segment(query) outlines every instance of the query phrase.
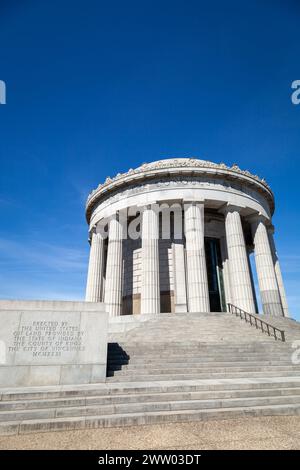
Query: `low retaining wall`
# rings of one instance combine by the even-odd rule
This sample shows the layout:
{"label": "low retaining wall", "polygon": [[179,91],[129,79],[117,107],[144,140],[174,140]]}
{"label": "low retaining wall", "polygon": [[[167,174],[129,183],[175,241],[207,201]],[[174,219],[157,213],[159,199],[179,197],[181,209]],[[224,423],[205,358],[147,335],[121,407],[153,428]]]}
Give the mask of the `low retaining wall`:
{"label": "low retaining wall", "polygon": [[83,302],[37,301],[12,301],[2,300],[0,304],[0,387],[46,385],[54,385],[96,383],[105,381],[107,356],[108,317],[103,303]]}

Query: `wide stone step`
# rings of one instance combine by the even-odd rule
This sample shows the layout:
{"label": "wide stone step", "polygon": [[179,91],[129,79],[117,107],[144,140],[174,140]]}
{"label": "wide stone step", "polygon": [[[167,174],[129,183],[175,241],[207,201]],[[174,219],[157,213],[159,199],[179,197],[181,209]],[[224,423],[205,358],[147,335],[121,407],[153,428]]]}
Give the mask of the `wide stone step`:
{"label": "wide stone step", "polygon": [[50,419],[68,417],[89,416],[127,413],[146,413],[156,411],[169,411],[190,410],[243,407],[274,405],[300,404],[300,395],[292,395],[288,396],[263,397],[245,398],[241,398],[189,400],[163,401],[142,402],[101,405],[91,405],[70,407],[35,409],[4,411],[0,411],[0,421],[18,421],[34,419]]}
{"label": "wide stone step", "polygon": [[256,389],[234,390],[204,391],[170,392],[134,393],[125,393],[118,395],[107,395],[64,398],[57,398],[38,400],[28,400],[8,401],[0,402],[0,411],[15,411],[53,408],[58,409],[64,407],[82,407],[94,405],[108,405],[134,403],[143,403],[163,401],[165,402],[194,400],[210,400],[215,399],[219,400],[226,399],[263,397],[266,398],[273,397],[296,396],[300,397],[300,387],[291,387],[289,388],[266,388]]}
{"label": "wide stone step", "polygon": [[[238,360],[241,358],[235,358],[235,360],[231,360],[230,358],[222,358],[222,357],[215,361],[210,358],[201,358],[192,357],[188,362],[193,368],[195,364],[199,365],[208,366],[214,365],[219,366],[224,366],[233,364],[238,365],[276,365],[280,364],[285,365],[292,365],[291,359],[287,358],[281,361],[280,358],[273,360],[253,359],[253,358]],[[161,364],[173,366],[174,364],[180,367],[186,366],[187,362],[184,357],[180,357],[176,358],[167,358],[163,361],[159,358],[154,358],[142,360],[143,359],[134,358],[129,360],[125,359],[117,359],[108,361],[108,365],[112,367],[119,366],[125,366],[130,365],[136,367],[143,367],[147,368],[149,366],[156,365],[160,366]]]}
{"label": "wide stone step", "polygon": [[2,390],[0,397],[0,403],[12,401],[27,400],[65,399],[81,397],[80,398],[99,396],[111,396],[123,394],[132,394],[178,392],[183,392],[233,390],[257,390],[266,388],[270,389],[296,388],[300,388],[300,377],[286,378],[288,377],[277,377],[260,379],[251,378],[223,379],[219,380],[215,379],[200,380],[166,381],[125,382],[100,384],[84,386],[68,386],[32,387],[24,389],[14,389]]}
{"label": "wide stone step", "polygon": [[[143,338],[145,344],[149,347],[154,347],[158,344],[162,346],[166,345],[170,347],[175,345],[177,347],[196,347],[201,346],[206,347],[210,347],[214,346],[211,343],[201,342],[197,334],[197,338],[192,339],[187,336],[182,330],[180,339],[173,341],[166,341],[165,338],[160,338],[160,336],[155,335],[155,341],[147,341],[148,335],[146,334]],[[248,337],[246,342],[242,342],[242,335],[241,338],[241,342],[231,342],[230,339],[226,342],[222,342],[216,341],[214,345],[222,347],[230,347],[231,344],[233,348],[234,347],[238,347],[240,344],[240,347],[250,348],[256,345],[258,347],[278,347],[278,345],[284,346],[286,344],[278,340],[270,339],[269,337],[259,336],[259,339],[263,339],[263,341],[259,341],[258,338],[252,339]],[[140,341],[141,337],[138,337],[138,339],[133,338],[126,340],[126,337],[122,342],[121,337],[118,341],[110,342],[108,347],[112,347],[123,344],[129,346],[140,346]],[[243,333],[241,331],[241,336]]]}
{"label": "wide stone step", "polygon": [[275,377],[279,376],[292,377],[299,377],[299,371],[293,371],[279,370],[275,372],[266,371],[262,372],[258,371],[252,372],[230,372],[226,373],[222,372],[217,372],[190,374],[187,373],[183,374],[150,374],[140,375],[136,374],[116,375],[107,377],[107,381],[124,381],[124,377],[126,381],[148,381],[171,380],[185,380],[208,379],[237,378],[246,378],[251,377],[255,378],[264,377]]}
{"label": "wide stone step", "polygon": [[187,410],[159,411],[144,413],[135,413],[94,416],[88,416],[64,418],[48,419],[13,421],[0,424],[0,434],[20,434],[55,431],[98,428],[105,427],[115,427],[141,425],[154,424],[172,422],[189,422],[203,420],[213,420],[235,418],[246,416],[266,416],[295,415],[300,414],[300,405],[296,404],[289,404],[283,405],[278,405],[256,406],[227,408]]}
{"label": "wide stone step", "polygon": [[[235,346],[231,343],[227,345],[218,343],[218,344],[213,343],[209,344],[200,343],[196,345],[177,345],[174,343],[167,344],[155,343],[148,344],[144,342],[145,343],[133,344],[121,344],[123,351],[129,352],[128,351],[144,352],[145,353],[153,351],[165,351],[172,352],[176,353],[176,351],[188,351],[192,352],[197,351],[226,351],[230,352],[237,351],[243,352],[244,351],[274,351],[278,352],[283,351],[287,351],[291,348],[289,344],[281,343],[282,344],[277,343],[269,347],[264,344],[259,345],[255,344],[251,346],[238,344]],[[109,352],[122,352],[116,349],[114,351],[110,348],[108,350]]]}
{"label": "wide stone step", "polygon": [[108,350],[108,355],[113,356],[133,354],[138,354],[143,356],[165,354],[180,355],[184,354],[190,356],[199,354],[216,355],[225,354],[234,356],[237,354],[275,354],[279,356],[281,354],[288,354],[293,350],[292,346],[285,346],[287,347],[280,346],[276,348],[259,348],[255,346],[252,348],[234,348],[230,347],[224,348],[220,346],[213,346],[209,348],[205,348],[201,345],[193,348],[183,347],[160,347],[158,344],[157,348],[147,348],[146,344],[143,349],[141,345],[138,347],[129,347],[123,346],[123,349]]}
{"label": "wide stone step", "polygon": [[185,371],[190,374],[202,374],[207,373],[212,374],[216,374],[220,372],[226,373],[261,372],[289,372],[289,371],[296,372],[300,375],[300,366],[287,365],[287,366],[278,365],[278,366],[252,366],[246,367],[247,366],[238,367],[240,366],[222,367],[192,367],[186,366],[185,368],[181,367],[177,368],[173,367],[167,368],[163,367],[157,368],[131,368],[130,366],[126,369],[121,368],[119,369],[108,369],[107,373],[108,377],[112,374],[120,376],[134,375],[138,377],[140,375],[152,375],[175,374],[173,375],[181,374]]}
{"label": "wide stone step", "polygon": [[[248,337],[247,333],[251,334],[252,338],[256,340],[261,339],[268,342],[270,338],[274,337],[260,331],[262,330],[239,328],[225,328],[218,325],[215,329],[208,325],[204,325],[200,327],[191,325],[187,328],[182,329],[182,325],[175,326],[171,325],[164,328],[152,329],[148,328],[147,333],[149,333],[148,337],[156,339],[155,335],[158,334],[162,337],[179,339],[179,341],[183,338],[180,335],[180,329],[187,333],[193,335],[188,339],[193,339],[214,337],[221,338],[225,336],[230,340],[234,341],[235,337],[244,333],[244,337]],[[126,334],[118,335],[119,337],[130,338],[138,338],[147,337],[146,332],[138,332],[134,330]],[[242,337],[238,338],[243,341]]]}
{"label": "wide stone step", "polygon": [[238,344],[235,346],[231,343],[227,345],[218,343],[218,344],[213,343],[209,344],[199,343],[195,345],[188,345],[171,343],[169,344],[153,343],[149,344],[145,343],[133,344],[126,344],[120,343],[120,349],[108,348],[109,353],[119,353],[123,351],[127,352],[131,351],[140,352],[144,354],[154,351],[165,351],[169,352],[184,351],[190,352],[201,351],[213,351],[240,352],[248,351],[252,352],[267,351],[273,352],[287,351],[292,347],[288,344],[282,343],[277,343],[269,347],[265,344],[260,345],[256,344],[249,346],[249,344],[245,345]]}
{"label": "wide stone step", "polygon": [[224,368],[241,367],[255,367],[255,369],[264,367],[268,368],[273,367],[287,366],[300,367],[300,366],[294,365],[289,361],[237,361],[206,361],[199,359],[196,361],[191,361],[187,364],[186,360],[179,361],[169,360],[166,362],[160,360],[154,361],[129,361],[108,361],[108,370],[121,370],[156,369],[168,369],[173,368],[177,369],[196,368],[210,369],[220,367]]}
{"label": "wide stone step", "polygon": [[215,358],[224,358],[231,360],[245,360],[248,358],[271,360],[275,358],[290,358],[293,350],[292,348],[281,351],[226,351],[200,351],[202,350],[189,351],[185,350],[181,351],[177,349],[176,351],[158,350],[141,353],[133,351],[126,351],[115,353],[108,352],[108,360],[124,359],[123,360],[129,359],[132,360],[150,360],[162,357],[166,359],[177,359],[181,358],[185,359],[202,358],[214,359]]}
{"label": "wide stone step", "polygon": [[113,360],[158,360],[159,358],[168,359],[175,359],[184,358],[186,361],[194,358],[201,359],[210,359],[210,360],[222,358],[226,358],[226,360],[245,360],[249,358],[253,360],[278,360],[281,358],[288,361],[291,358],[293,350],[292,350],[284,351],[281,354],[276,352],[272,353],[268,352],[234,352],[222,353],[222,351],[210,352],[200,352],[202,351],[189,352],[183,351],[181,355],[180,350],[175,353],[170,352],[168,353],[164,351],[153,353],[149,351],[149,354],[136,352],[129,352],[126,354],[108,354],[108,361]]}
{"label": "wide stone step", "polygon": [[215,361],[203,359],[198,358],[188,362],[182,358],[175,360],[173,358],[169,358],[164,361],[158,359],[156,360],[147,360],[143,361],[133,360],[122,360],[108,361],[108,368],[120,368],[118,367],[126,368],[129,366],[136,368],[144,367],[145,368],[152,367],[159,368],[163,364],[167,367],[186,367],[188,363],[190,367],[206,366],[208,367],[217,366],[224,366],[224,367],[232,365],[241,366],[258,366],[279,365],[293,365],[291,360],[274,361],[245,360],[239,361],[238,359],[234,361],[221,360]]}

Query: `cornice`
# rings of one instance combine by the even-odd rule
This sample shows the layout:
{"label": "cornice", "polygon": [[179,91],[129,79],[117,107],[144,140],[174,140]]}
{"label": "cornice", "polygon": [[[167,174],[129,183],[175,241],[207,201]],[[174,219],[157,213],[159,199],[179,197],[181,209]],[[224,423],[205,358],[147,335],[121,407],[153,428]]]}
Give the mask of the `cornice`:
{"label": "cornice", "polygon": [[213,162],[191,158],[175,158],[146,163],[135,169],[130,169],[124,173],[119,173],[113,178],[107,177],[104,183],[100,185],[88,195],[86,206],[86,213],[87,221],[89,222],[91,214],[95,205],[101,200],[102,196],[106,195],[110,192],[123,188],[135,182],[138,183],[144,180],[162,176],[189,175],[193,176],[204,175],[226,178],[230,180],[239,180],[249,186],[253,186],[267,198],[270,205],[271,213],[274,211],[274,196],[270,187],[264,179],[246,170],[242,170],[235,164],[230,167],[223,163],[218,164]]}

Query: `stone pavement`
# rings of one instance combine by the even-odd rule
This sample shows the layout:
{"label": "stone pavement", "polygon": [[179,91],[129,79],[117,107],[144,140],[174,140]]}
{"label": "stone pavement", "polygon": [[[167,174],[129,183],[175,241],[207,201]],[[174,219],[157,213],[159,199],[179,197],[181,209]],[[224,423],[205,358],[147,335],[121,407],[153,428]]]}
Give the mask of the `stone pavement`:
{"label": "stone pavement", "polygon": [[95,429],[44,433],[7,436],[0,436],[0,449],[85,449],[89,450],[96,449],[110,450],[117,449],[145,449],[164,450],[186,449],[197,450],[214,449],[218,450],[225,449],[280,449],[285,450],[300,449],[300,416],[277,416],[271,417],[247,418],[227,420],[182,423],[116,428]]}

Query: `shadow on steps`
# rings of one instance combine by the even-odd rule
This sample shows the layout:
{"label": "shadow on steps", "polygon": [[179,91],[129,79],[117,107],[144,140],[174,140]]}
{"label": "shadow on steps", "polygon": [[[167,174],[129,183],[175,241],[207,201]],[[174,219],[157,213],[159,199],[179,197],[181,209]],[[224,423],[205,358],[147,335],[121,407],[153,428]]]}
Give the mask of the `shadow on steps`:
{"label": "shadow on steps", "polygon": [[129,362],[130,357],[126,352],[120,345],[119,343],[115,342],[113,343],[108,343],[107,360],[107,369],[106,376],[108,377],[112,377],[114,376],[114,372],[117,371],[122,370],[122,366],[127,365]]}

